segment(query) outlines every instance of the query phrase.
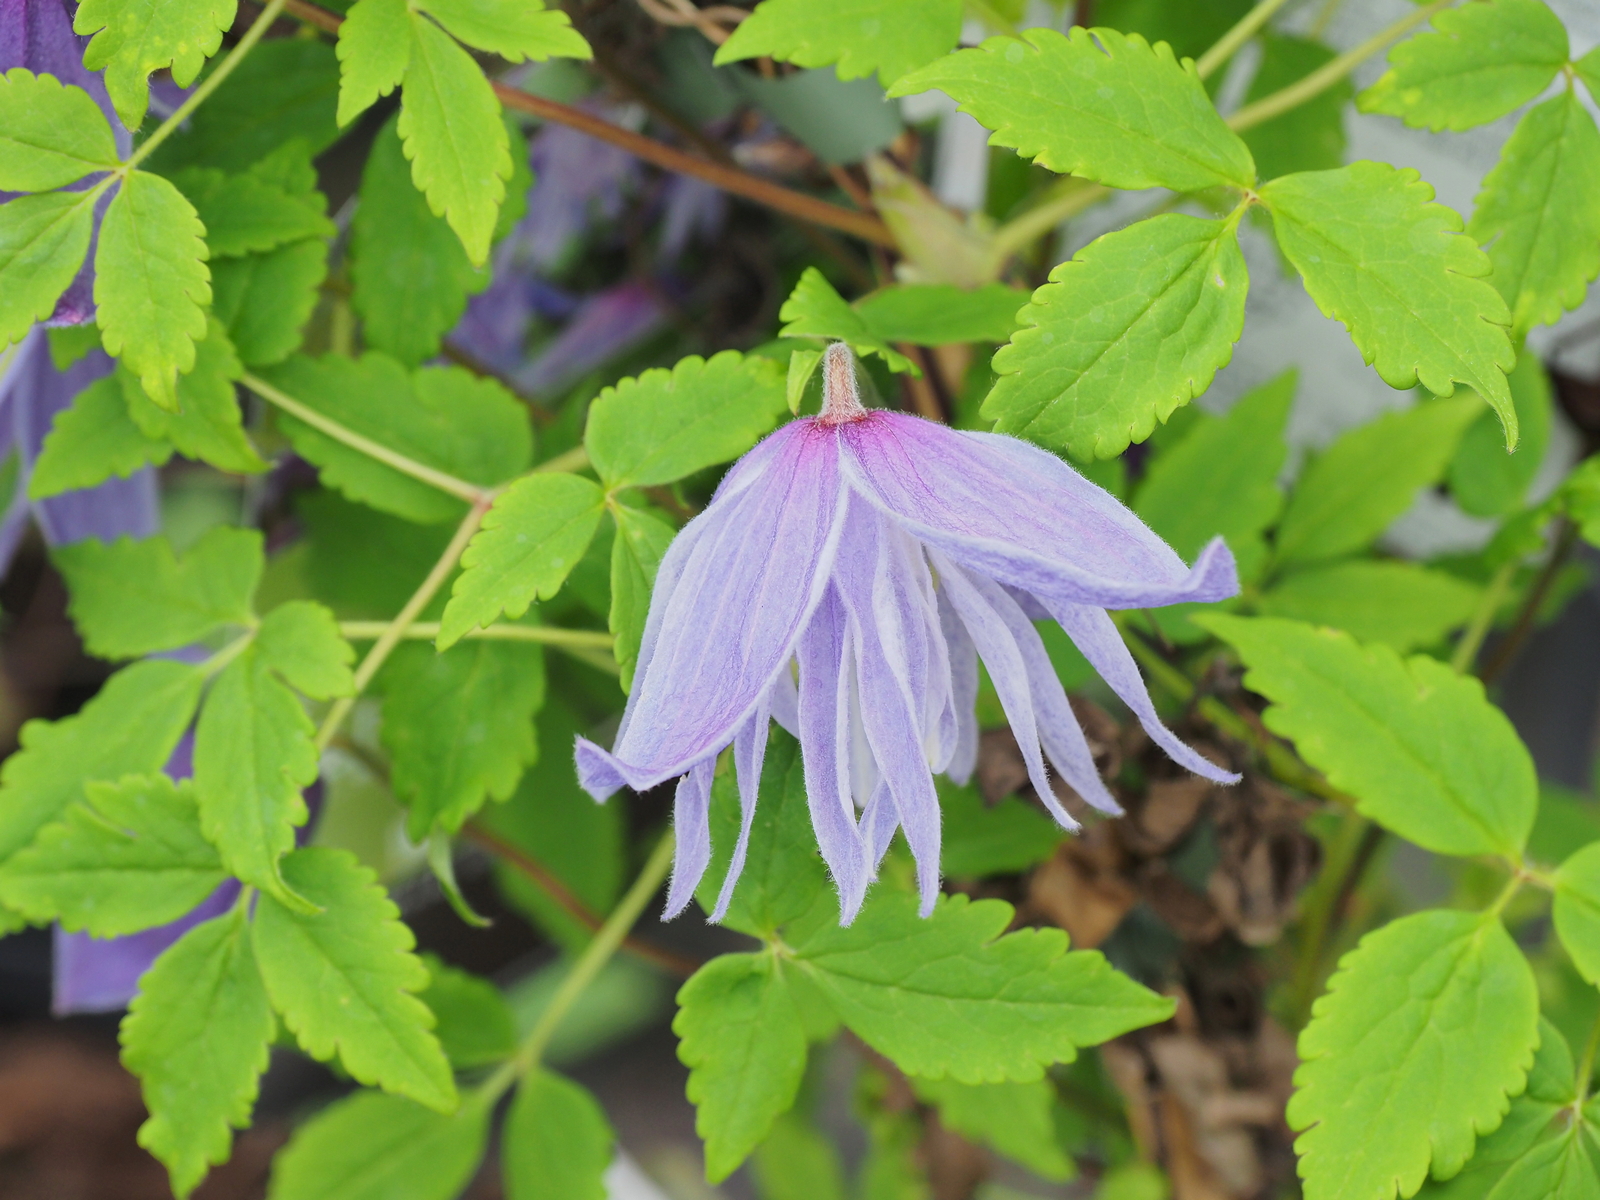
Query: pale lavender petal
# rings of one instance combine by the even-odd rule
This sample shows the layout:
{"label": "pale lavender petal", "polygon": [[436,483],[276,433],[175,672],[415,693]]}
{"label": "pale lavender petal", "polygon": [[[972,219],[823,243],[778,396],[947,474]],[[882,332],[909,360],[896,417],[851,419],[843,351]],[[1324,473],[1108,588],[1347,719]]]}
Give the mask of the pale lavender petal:
{"label": "pale lavender petal", "polygon": [[840,427],[845,475],[850,484],[913,535],[981,574],[1038,595],[1105,607],[1163,606],[1181,601],[1214,601],[1238,593],[1233,558],[1220,539],[1206,548],[1192,571],[1125,506],[1053,455],[1009,436],[954,430],[910,415],[875,411],[866,418]]}
{"label": "pale lavender petal", "polygon": [[895,832],[900,827],[896,808],[886,780],[880,782],[862,814],[860,822],[861,836],[870,853],[874,877],[889,848]]}
{"label": "pale lavender petal", "polygon": [[772,719],[783,729],[792,736],[798,737],[799,722],[798,711],[798,690],[792,671],[786,668],[780,671],[767,696]]}
{"label": "pale lavender petal", "polygon": [[741,822],[739,836],[710,920],[719,923],[724,917],[745,864],[757,802],[769,731],[769,717],[765,699],[736,737],[734,743],[734,763],[741,808]]}
{"label": "pale lavender petal", "polygon": [[680,914],[689,903],[710,861],[711,847],[709,824],[710,792],[715,772],[716,758],[710,757],[695,765],[680,779],[675,794],[673,827],[675,836],[674,863],[663,920],[668,920]]}
{"label": "pale lavender petal", "polygon": [[1177,738],[1160,720],[1132,655],[1108,614],[1101,609],[1046,600],[1047,607],[1069,637],[1098,673],[1137,717],[1148,735],[1176,762],[1199,775],[1219,783],[1230,784],[1239,782],[1241,776],[1218,767]]}
{"label": "pale lavender petal", "polygon": [[607,361],[639,344],[665,325],[667,313],[653,291],[643,283],[632,280],[587,298],[564,328],[529,365],[514,376],[519,385],[535,395],[554,395]]}
{"label": "pale lavender petal", "polygon": [[[547,123],[530,142],[530,162],[536,181],[528,196],[528,210],[513,233],[518,255],[542,271],[561,263],[578,237],[596,220],[614,220],[622,213],[627,195],[636,188],[640,172],[638,161],[625,151],[565,126]],[[578,107],[612,120],[614,113],[602,105],[584,100]]]}
{"label": "pale lavender petal", "polygon": [[939,614],[951,669],[952,697],[953,710],[958,724],[956,741],[950,758],[944,769],[949,778],[959,785],[965,786],[976,769],[980,734],[976,714],[976,702],[979,684],[978,659],[976,647],[944,591],[939,589]]}
{"label": "pale lavender petal", "polygon": [[665,210],[662,218],[659,251],[661,262],[674,263],[693,240],[714,238],[726,218],[728,207],[727,196],[720,188],[687,175],[672,175],[665,184]]}
{"label": "pale lavender petal", "polygon": [[465,312],[450,336],[451,343],[501,371],[511,371],[521,363],[526,336],[534,313],[532,298],[526,281],[507,267],[497,265],[494,277],[488,288],[469,299]]}

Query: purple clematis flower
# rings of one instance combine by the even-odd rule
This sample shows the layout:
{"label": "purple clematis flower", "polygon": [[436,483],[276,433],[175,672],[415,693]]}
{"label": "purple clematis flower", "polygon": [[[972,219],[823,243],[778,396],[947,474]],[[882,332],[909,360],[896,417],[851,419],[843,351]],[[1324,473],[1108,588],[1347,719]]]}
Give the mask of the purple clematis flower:
{"label": "purple clematis flower", "polygon": [[939,885],[940,813],[932,776],[940,771],[963,783],[976,767],[978,662],[982,658],[1022,750],[1035,791],[1064,828],[1078,828],[1051,791],[1045,758],[1084,800],[1108,813],[1121,811],[1102,781],[1032,620],[1053,617],[1164,750],[1188,769],[1219,782],[1237,782],[1162,726],[1135,663],[1105,609],[1221,600],[1239,591],[1233,556],[1218,537],[1190,569],[1124,505],[1045,450],[1004,435],[957,431],[910,415],[864,409],[857,393],[852,354],[834,343],[824,357],[824,408],[819,417],[794,421],[763,441],[730,470],[707,508],[679,533],[660,565],[630,700],[610,753],[580,737],[575,756],[581,784],[599,801],[625,785],[641,791],[678,777],[674,821],[678,842],[666,916],[683,911],[710,860],[709,796],[717,755],[732,744],[743,826],[712,919],[722,918],[744,862],[771,716],[800,739],[811,822],[840,896],[842,921],[853,919],[896,828],[903,829],[916,863],[924,916],[931,912]]}

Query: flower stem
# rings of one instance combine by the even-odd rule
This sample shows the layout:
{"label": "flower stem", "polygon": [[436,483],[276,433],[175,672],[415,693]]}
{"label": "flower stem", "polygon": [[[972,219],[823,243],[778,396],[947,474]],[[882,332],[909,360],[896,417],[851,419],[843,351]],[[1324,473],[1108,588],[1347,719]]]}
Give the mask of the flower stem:
{"label": "flower stem", "polygon": [[[467,632],[463,637],[469,639],[473,638],[529,642],[610,650],[614,644],[614,635],[603,631],[579,630],[550,626],[496,624]],[[374,621],[345,621],[339,623],[340,635],[349,640],[372,640],[384,636],[392,627],[392,622]],[[398,632],[401,640],[431,640],[438,637],[441,622],[413,622]]]}
{"label": "flower stem", "polygon": [[1459,673],[1467,673],[1474,665],[1481,647],[1514,577],[1517,564],[1514,560],[1503,565],[1492,578],[1483,595],[1469,625],[1463,633],[1452,656],[1451,665]]}
{"label": "flower stem", "polygon": [[590,466],[590,458],[586,447],[580,444],[535,466],[532,473],[558,472],[576,473]]}
{"label": "flower stem", "polygon": [[1575,1101],[1573,1106],[1575,1115],[1580,1114],[1588,1098],[1597,1054],[1600,1050],[1600,1015],[1597,1016],[1586,1043],[1575,1075]]}
{"label": "flower stem", "polygon": [[1196,71],[1201,79],[1206,79],[1225,63],[1266,24],[1269,19],[1285,4],[1287,0],[1262,0],[1195,62]]}
{"label": "flower stem", "polygon": [[256,20],[240,40],[188,97],[131,155],[117,173],[125,175],[133,170],[171,135],[226,79],[253,48],[286,7],[288,0],[270,0]]}
{"label": "flower stem", "polygon": [[1003,258],[1019,250],[1061,223],[1110,195],[1110,188],[1084,180],[1070,177],[1058,182],[1038,205],[1020,214],[996,230],[990,242],[998,258]]}

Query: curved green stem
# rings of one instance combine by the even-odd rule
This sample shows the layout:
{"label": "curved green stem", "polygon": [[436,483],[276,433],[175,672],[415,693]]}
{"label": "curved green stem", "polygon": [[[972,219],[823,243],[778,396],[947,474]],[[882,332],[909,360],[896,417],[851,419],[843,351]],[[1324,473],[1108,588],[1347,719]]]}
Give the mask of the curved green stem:
{"label": "curved green stem", "polygon": [[[475,629],[463,635],[467,640],[471,638],[530,642],[554,645],[610,650],[615,640],[612,634],[603,631],[577,630],[551,626],[536,626],[505,624],[496,624],[483,628]],[[391,623],[380,621],[345,621],[339,623],[339,632],[348,640],[371,640],[381,637],[391,629]],[[413,622],[400,631],[399,637],[404,640],[434,640],[439,634],[440,622]]]}
{"label": "curved green stem", "polygon": [[990,241],[998,260],[1019,250],[1037,238],[1049,232],[1063,221],[1085,210],[1110,194],[1111,189],[1082,179],[1068,178],[1053,186],[1052,192],[1042,202],[1019,215],[996,230]]}
{"label": "curved green stem", "polygon": [[1600,1050],[1600,1016],[1596,1016],[1596,1020],[1582,1053],[1575,1077],[1575,1095],[1574,1112],[1580,1113],[1588,1098],[1597,1054]]}
{"label": "curved green stem", "polygon": [[533,473],[556,472],[576,473],[590,466],[590,458],[586,446],[580,445],[553,457],[533,467]]}
{"label": "curved green stem", "polygon": [[1452,656],[1451,665],[1459,673],[1467,673],[1474,665],[1485,638],[1512,582],[1518,564],[1513,560],[1500,567],[1487,586],[1469,625],[1463,633]]}
{"label": "curved green stem", "polygon": [[1206,79],[1225,63],[1247,42],[1258,32],[1277,11],[1283,7],[1287,0],[1260,0],[1260,2],[1195,62],[1196,70],[1201,79]]}

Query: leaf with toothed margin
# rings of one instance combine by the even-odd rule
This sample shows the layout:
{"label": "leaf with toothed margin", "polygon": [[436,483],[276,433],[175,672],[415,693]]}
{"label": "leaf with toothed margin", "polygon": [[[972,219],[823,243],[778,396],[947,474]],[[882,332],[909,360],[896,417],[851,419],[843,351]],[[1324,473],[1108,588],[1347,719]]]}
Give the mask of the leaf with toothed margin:
{"label": "leaf with toothed margin", "polygon": [[915,365],[871,330],[863,316],[843,299],[816,267],[807,267],[779,313],[780,320],[787,322],[779,332],[782,337],[814,337],[845,341],[859,354],[875,353],[880,356],[892,371],[921,374]]}
{"label": "leaf with toothed margin", "polygon": [[130,418],[119,375],[100,379],[79,392],[71,407],[56,415],[28,482],[29,499],[41,499],[69,491],[91,487],[113,477],[126,478],[147,464],[164,465],[174,452],[170,441],[148,437]]}
{"label": "leaf with toothed margin", "polygon": [[294,600],[279,605],[266,615],[257,630],[255,643],[265,663],[303,694],[314,699],[323,700],[355,694],[354,680],[350,667],[355,658],[354,650],[340,633],[337,621],[330,609],[312,601]]}
{"label": "leaf with toothed margin", "polygon": [[407,0],[358,0],[350,8],[339,29],[336,50],[340,65],[340,84],[337,121],[342,128],[400,85],[411,59],[412,45],[411,17]]}
{"label": "leaf with toothed margin", "polygon": [[73,182],[90,173],[115,168],[120,161],[111,128],[91,96],[79,87],[65,86],[52,75],[38,74],[20,67],[0,73],[0,191],[45,192]]}
{"label": "leaf with toothed margin", "polygon": [[237,0],[83,0],[74,15],[73,28],[80,35],[95,34],[84,52],[84,66],[91,71],[105,70],[106,88],[120,118],[129,129],[138,129],[147,113],[149,93],[148,78],[153,72],[170,67],[173,81],[184,89],[194,82],[206,60],[220,48],[223,33],[233,25],[237,10]]}
{"label": "leaf with toothed margin", "polygon": [[522,1080],[504,1124],[503,1171],[507,1200],[606,1200],[612,1193],[606,1185],[606,1175],[615,1155],[616,1136],[598,1100],[583,1086],[545,1069],[537,1069]]}
{"label": "leaf with toothed margin", "polygon": [[34,323],[49,318],[59,298],[77,275],[87,254],[93,230],[95,194],[91,193],[52,192],[18,197],[0,206],[0,344],[18,343]]}
{"label": "leaf with toothed margin", "polygon": [[586,60],[592,58],[592,50],[582,35],[572,27],[571,17],[558,7],[543,8],[523,0],[416,0],[417,6],[434,18],[453,35],[466,44],[499,56],[512,63],[527,61],[541,62],[556,57]]}
{"label": "leaf with toothed margin", "polygon": [[197,344],[195,367],[178,378],[176,390],[179,406],[174,412],[154,404],[136,377],[120,366],[117,374],[129,417],[148,438],[167,442],[183,456],[205,462],[227,473],[252,474],[267,471],[268,464],[261,458],[243,427],[243,417],[235,384],[244,370],[225,329],[213,318],[205,340]]}
{"label": "leaf with toothed margin", "polygon": [[960,41],[963,6],[955,0],[763,0],[716,52],[714,66],[765,56],[804,67],[834,66],[839,79],[849,80],[877,73],[886,87],[909,72],[949,53]]}

